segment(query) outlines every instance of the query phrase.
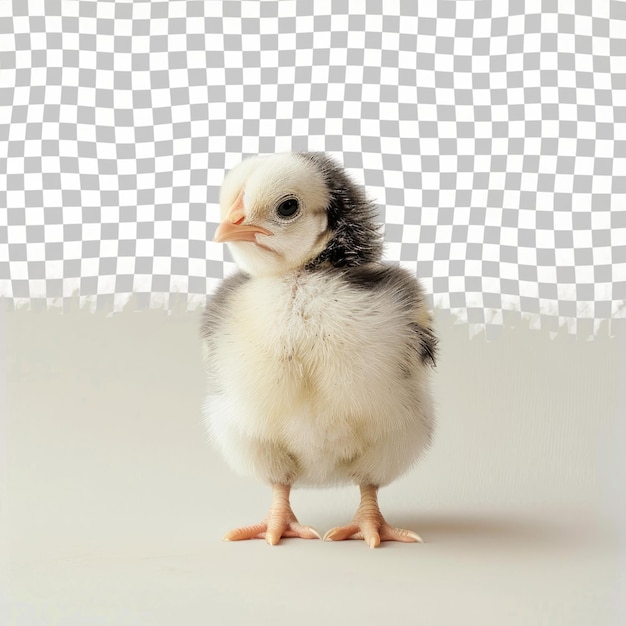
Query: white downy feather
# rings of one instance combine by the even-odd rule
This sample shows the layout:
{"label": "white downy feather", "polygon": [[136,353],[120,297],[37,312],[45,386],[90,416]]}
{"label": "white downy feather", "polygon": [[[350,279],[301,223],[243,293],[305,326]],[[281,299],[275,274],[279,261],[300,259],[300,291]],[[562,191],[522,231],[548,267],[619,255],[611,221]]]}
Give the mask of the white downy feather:
{"label": "white downy feather", "polygon": [[287,480],[295,484],[320,485],[345,482],[385,485],[409,468],[428,444],[432,429],[432,403],[427,384],[428,368],[415,359],[407,372],[405,333],[409,315],[382,291],[374,294],[351,286],[337,274],[296,272],[277,277],[253,278],[238,289],[215,344],[213,358],[218,366],[218,386],[224,393],[207,398],[206,415],[212,436],[236,471],[255,474],[268,481]]}

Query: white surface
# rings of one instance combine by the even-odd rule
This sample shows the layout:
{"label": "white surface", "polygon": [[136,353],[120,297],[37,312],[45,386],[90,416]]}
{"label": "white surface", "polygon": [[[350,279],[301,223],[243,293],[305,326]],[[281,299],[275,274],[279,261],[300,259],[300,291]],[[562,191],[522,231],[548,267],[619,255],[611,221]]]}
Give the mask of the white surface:
{"label": "white surface", "polygon": [[[618,556],[618,503],[623,487],[618,417],[619,350],[618,341],[602,336],[590,342],[563,335],[553,340],[536,331],[508,328],[496,342],[468,338],[467,328],[439,319],[442,347],[436,386],[440,422],[434,447],[421,466],[381,493],[381,507],[390,522],[417,530],[427,542],[423,545],[386,544],[372,551],[361,542],[326,543],[290,539],[273,548],[262,542],[223,543],[220,536],[233,526],[260,521],[269,503],[269,490],[250,479],[235,477],[206,442],[200,416],[203,388],[196,314],[167,315],[154,311],[105,317],[84,312],[6,315],[9,413],[4,425],[8,451],[6,482],[10,562],[4,622],[15,626],[96,625],[387,623],[580,626],[624,624],[623,565]],[[300,520],[322,531],[349,520],[357,503],[357,488],[295,491],[292,505]]]}

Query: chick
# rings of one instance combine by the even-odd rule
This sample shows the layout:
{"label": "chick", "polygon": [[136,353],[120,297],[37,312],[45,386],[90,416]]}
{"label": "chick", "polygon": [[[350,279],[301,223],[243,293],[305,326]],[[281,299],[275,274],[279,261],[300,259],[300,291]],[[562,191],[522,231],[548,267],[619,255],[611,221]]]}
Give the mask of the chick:
{"label": "chick", "polygon": [[338,164],[323,153],[287,153],[246,159],[226,175],[220,195],[221,223],[215,232],[215,242],[227,242],[240,271],[223,281],[208,304],[203,317],[202,334],[208,384],[204,415],[211,437],[235,471],[255,476],[273,487],[272,505],[263,522],[227,532],[226,540],[261,538],[274,545],[283,537],[320,538],[318,531],[299,523],[289,503],[290,489],[295,486],[326,486],[350,483],[360,486],[361,502],[351,523],[327,531],[324,540],[363,539],[372,548],[387,540],[421,542],[416,532],[392,527],[384,520],[377,503],[378,488],[389,484],[412,466],[431,442],[434,416],[428,376],[435,363],[436,341],[421,287],[408,271],[381,263],[382,241],[372,204]]}

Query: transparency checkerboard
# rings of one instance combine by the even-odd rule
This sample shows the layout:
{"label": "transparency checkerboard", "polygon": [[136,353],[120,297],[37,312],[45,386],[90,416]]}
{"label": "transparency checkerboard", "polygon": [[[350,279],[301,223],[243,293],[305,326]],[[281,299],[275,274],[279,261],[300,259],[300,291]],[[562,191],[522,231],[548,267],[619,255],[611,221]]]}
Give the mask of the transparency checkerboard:
{"label": "transparency checkerboard", "polygon": [[511,311],[544,326],[591,334],[606,320],[626,317],[626,2],[603,0],[420,1],[414,0],[321,1],[285,0],[168,1],[6,0],[0,3],[0,294],[10,306],[55,307],[77,298],[102,310],[119,310],[133,293],[140,306],[199,305],[234,266],[225,247],[211,241],[218,219],[217,195],[225,172],[247,155],[285,151],[326,151],[337,157],[378,204],[385,227],[386,258],[416,271],[435,305],[480,328],[502,325]]}

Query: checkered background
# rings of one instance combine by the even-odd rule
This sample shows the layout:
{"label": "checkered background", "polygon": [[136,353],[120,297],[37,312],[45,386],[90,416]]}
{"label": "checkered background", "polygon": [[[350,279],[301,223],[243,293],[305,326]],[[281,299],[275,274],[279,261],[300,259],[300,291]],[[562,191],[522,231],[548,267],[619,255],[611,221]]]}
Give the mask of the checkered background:
{"label": "checkered background", "polygon": [[48,308],[79,300],[105,310],[120,310],[133,292],[140,307],[198,305],[234,267],[225,247],[211,241],[218,217],[217,197],[225,171],[250,154],[295,150],[327,151],[338,157],[378,203],[385,225],[387,258],[417,271],[436,304],[478,328],[499,327],[514,310],[544,326],[591,334],[607,319],[626,318],[626,2],[603,0],[421,0],[273,0],[181,1],[0,0],[0,294],[11,307]]}

